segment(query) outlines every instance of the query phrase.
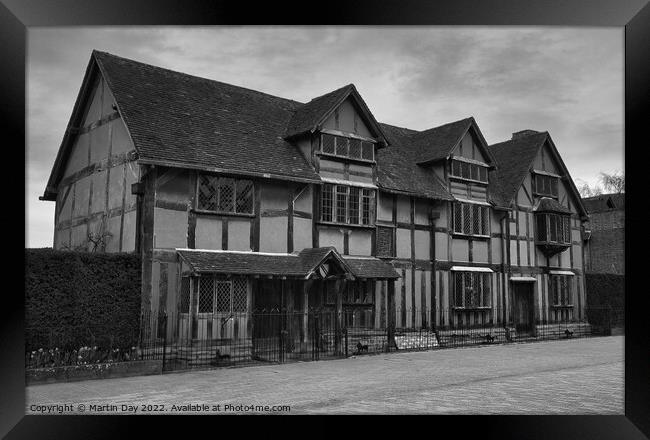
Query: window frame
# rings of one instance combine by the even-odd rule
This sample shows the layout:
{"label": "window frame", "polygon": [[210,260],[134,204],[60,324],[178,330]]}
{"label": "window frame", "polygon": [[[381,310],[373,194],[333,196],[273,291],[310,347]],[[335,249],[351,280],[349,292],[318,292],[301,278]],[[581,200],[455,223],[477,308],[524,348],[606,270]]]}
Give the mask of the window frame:
{"label": "window frame", "polygon": [[[572,281],[572,276],[570,275],[549,274],[548,284],[549,282],[549,304],[551,308],[574,308],[573,300]],[[564,279],[566,282],[566,289],[563,289],[561,283]],[[556,302],[556,298],[559,298],[559,302]]]}
{"label": "window frame", "polygon": [[[544,243],[567,246],[572,244],[571,216],[557,213],[544,212],[542,213],[535,213],[535,239],[536,243]],[[551,218],[553,218],[556,226],[555,228],[556,240],[551,240]],[[543,239],[540,236],[540,219],[543,218],[544,220],[545,233]],[[564,241],[559,241],[558,231],[561,231]]]}
{"label": "window frame", "polygon": [[[559,188],[561,176],[552,175],[534,171],[532,171],[532,181],[531,183],[533,196],[542,197],[548,197],[556,199],[559,199]],[[544,188],[545,184],[541,184],[542,187],[540,192],[540,187],[537,180],[539,178],[544,179],[548,179],[549,183],[550,192],[544,192]],[[555,194],[552,192],[555,191]]]}
{"label": "window frame", "polygon": [[[490,218],[490,208],[492,207],[483,204],[457,201],[453,201],[452,204],[452,233],[454,236],[458,236],[482,238],[489,238],[490,236],[491,225]],[[473,233],[474,225],[474,219],[475,207],[478,207],[481,217],[478,225],[479,231],[483,229],[482,233]],[[466,205],[468,209],[470,219],[469,222],[471,232],[465,232],[465,223]],[[457,206],[460,206],[460,231],[456,231],[457,221]],[[488,231],[484,230],[487,225]]]}
{"label": "window frame", "polygon": [[[197,173],[195,195],[193,210],[198,213],[228,216],[255,217],[255,208],[256,196],[255,194],[256,184],[255,180],[248,178],[242,178],[224,175],[217,175],[206,173]],[[210,210],[200,206],[200,198],[201,180],[204,176],[216,180],[217,195],[215,205],[216,209]],[[220,210],[220,187],[219,182],[222,180],[228,180],[232,181],[232,205],[233,211],[226,211]],[[250,182],[250,212],[237,212],[238,203],[237,196],[237,189],[242,182]]]}
{"label": "window frame", "polygon": [[[376,163],[376,142],[371,141],[354,137],[338,135],[339,134],[324,133],[320,133],[319,142],[318,154],[328,157],[373,164]],[[324,136],[331,136],[334,140],[334,153],[324,151],[323,147],[324,143]],[[359,143],[359,157],[350,157],[350,146],[351,140],[358,141]],[[372,158],[370,159],[364,158],[364,147],[367,147],[369,144],[372,152]],[[339,139],[345,139],[345,154],[340,154],[339,151]]]}
{"label": "window frame", "polygon": [[[377,190],[373,188],[367,188],[359,186],[339,184],[335,183],[323,183],[320,191],[318,219],[320,224],[343,225],[351,227],[371,228],[375,227],[376,216],[375,212],[376,208]],[[356,208],[357,216],[357,223],[351,223],[350,208],[350,198],[351,188],[358,188]],[[327,206],[331,211],[329,215],[330,220],[325,220],[324,217],[325,212],[323,195],[327,187],[329,192],[331,187],[332,201],[331,206]],[[339,216],[339,205],[338,207],[339,196],[343,197],[345,201],[345,206],[343,214]],[[364,223],[364,218],[367,213],[367,223]],[[344,218],[345,222],[340,222],[338,218]],[[367,202],[367,210],[364,209]],[[340,192],[339,189],[345,190]]]}
{"label": "window frame", "polygon": [[[451,179],[465,181],[478,184],[485,185],[489,185],[489,166],[467,161],[456,157],[457,158],[449,158],[449,176]],[[463,165],[467,165],[468,171],[470,177],[466,177],[462,176],[463,172]],[[460,167],[460,174],[456,174],[454,170],[454,163],[458,163]],[[477,169],[479,179],[475,179],[471,178],[473,172],[473,168]],[[480,168],[485,169],[485,180],[480,180],[481,174]]]}
{"label": "window frame", "polygon": [[[492,303],[492,273],[488,272],[462,271],[452,271],[452,283],[453,289],[451,297],[453,309],[461,311],[484,310],[490,310],[493,308]],[[478,278],[480,281],[480,291],[478,295],[480,305],[475,305],[470,300],[470,306],[466,306],[468,295],[471,298],[474,293],[475,283]],[[457,277],[461,276],[461,283],[463,291],[462,296],[462,305],[457,304],[458,295],[457,288]],[[465,283],[468,276],[471,281],[471,290],[467,290]]]}
{"label": "window frame", "polygon": [[[220,314],[235,314],[248,313],[250,284],[249,279],[244,277],[232,278],[227,279],[216,276],[204,276],[200,277],[194,277],[196,288],[196,299],[195,312],[197,317],[203,317]],[[199,311],[200,303],[200,293],[201,281],[205,279],[210,279],[212,283],[212,312],[203,312]],[[236,279],[245,281],[245,310],[234,311],[233,309],[235,290],[234,283]],[[229,311],[217,311],[218,299],[218,284],[229,284]],[[191,303],[191,296],[190,298],[190,305]]]}

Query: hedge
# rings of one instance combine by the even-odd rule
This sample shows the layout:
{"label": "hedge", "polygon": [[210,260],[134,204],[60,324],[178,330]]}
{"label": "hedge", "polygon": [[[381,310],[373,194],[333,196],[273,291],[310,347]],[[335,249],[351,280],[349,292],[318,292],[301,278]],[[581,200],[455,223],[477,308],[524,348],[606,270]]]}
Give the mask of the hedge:
{"label": "hedge", "polygon": [[585,276],[587,303],[588,307],[610,306],[614,309],[624,309],[625,284],[625,276],[617,274],[591,273],[586,273]]}
{"label": "hedge", "polygon": [[141,297],[141,261],[139,255],[131,253],[93,253],[46,249],[25,249],[25,338],[27,351],[57,347],[78,348],[86,345],[113,346],[128,346],[136,343],[139,332]]}

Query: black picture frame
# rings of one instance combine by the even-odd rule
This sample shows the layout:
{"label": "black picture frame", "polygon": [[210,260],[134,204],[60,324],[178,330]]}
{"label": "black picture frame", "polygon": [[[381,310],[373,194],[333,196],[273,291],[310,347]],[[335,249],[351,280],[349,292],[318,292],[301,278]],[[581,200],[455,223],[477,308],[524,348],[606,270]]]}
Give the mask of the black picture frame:
{"label": "black picture frame", "polygon": [[[641,161],[632,157],[633,152],[646,148],[645,127],[648,123],[650,90],[650,7],[647,0],[539,0],[371,1],[314,3],[313,9],[302,3],[265,2],[254,6],[244,2],[214,1],[148,0],[76,1],[0,0],[0,76],[3,86],[0,90],[0,112],[3,129],[5,164],[21,155],[20,145],[25,145],[25,88],[27,28],[35,26],[136,25],[295,24],[448,25],[625,26],[625,171],[628,182],[626,190],[626,237],[634,237],[634,247],[642,247],[642,241],[648,234],[641,231],[641,195],[635,196],[643,186],[634,184],[640,174],[635,171]],[[430,436],[475,434],[482,437],[513,438],[565,438],[616,439],[641,438],[650,434],[650,335],[646,289],[634,290],[644,259],[632,257],[635,248],[626,245],[626,266],[625,391],[625,416],[519,416],[437,417],[416,422]],[[12,180],[21,178],[20,167],[10,166],[16,174],[6,180],[4,233],[17,242],[5,247],[5,279],[0,338],[1,367],[0,400],[0,434],[12,438],[94,438],[134,433],[132,423],[146,423],[148,431],[154,426],[167,432],[170,427],[188,425],[166,417],[142,418],[107,416],[69,416],[47,417],[24,415],[25,398],[23,346],[23,297],[18,293],[23,284],[15,273],[21,273],[17,257],[10,249],[19,248],[25,217],[15,207],[25,206],[24,193],[13,190]],[[418,435],[406,422],[391,418],[354,424],[364,432],[394,428],[406,435]],[[185,435],[199,432],[202,427],[217,435],[212,421],[195,418]],[[277,422],[281,433],[288,431],[274,418],[261,428],[269,428]]]}

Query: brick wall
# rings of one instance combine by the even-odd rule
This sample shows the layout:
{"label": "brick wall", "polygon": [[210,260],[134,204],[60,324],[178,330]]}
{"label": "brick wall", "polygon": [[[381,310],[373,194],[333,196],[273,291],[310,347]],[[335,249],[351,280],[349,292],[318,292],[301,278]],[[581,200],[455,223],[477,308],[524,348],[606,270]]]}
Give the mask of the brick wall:
{"label": "brick wall", "polygon": [[585,250],[585,265],[587,271],[597,273],[605,273],[624,274],[624,211],[620,210],[613,210],[609,211],[590,213],[589,229],[593,232]]}
{"label": "brick wall", "polygon": [[624,211],[620,210],[610,210],[612,211],[594,212],[589,214],[589,224],[592,231],[606,231],[616,229],[624,229]]}

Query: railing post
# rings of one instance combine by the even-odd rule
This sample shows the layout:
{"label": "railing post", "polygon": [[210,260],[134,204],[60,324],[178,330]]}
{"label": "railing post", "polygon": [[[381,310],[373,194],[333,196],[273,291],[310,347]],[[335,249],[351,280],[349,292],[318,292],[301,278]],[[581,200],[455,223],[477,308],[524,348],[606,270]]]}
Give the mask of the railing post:
{"label": "railing post", "polygon": [[343,314],[342,316],[343,310],[342,302],[343,290],[346,286],[346,281],[342,279],[337,279],[334,284],[335,294],[336,294],[335,311],[335,355],[339,357],[342,353],[341,344],[342,340]]}
{"label": "railing post", "polygon": [[285,358],[285,336],[286,332],[283,328],[280,331],[280,352],[279,354],[280,362],[284,362]]}
{"label": "railing post", "polygon": [[609,336],[611,335],[611,320],[613,311],[611,305],[608,304],[607,311],[607,322],[606,335]]}
{"label": "railing post", "polygon": [[348,357],[348,330],[346,326],[343,330],[344,335],[345,339],[345,357]]}
{"label": "railing post", "polygon": [[163,344],[162,365],[162,369],[164,372],[166,362],[166,358],[167,336],[167,312],[165,311],[163,315]]}
{"label": "railing post", "polygon": [[388,288],[387,315],[387,344],[386,351],[390,351],[391,348],[395,346],[395,322],[396,318],[395,313],[395,280],[387,280]]}
{"label": "railing post", "polygon": [[313,360],[318,360],[320,351],[320,333],[319,328],[320,324],[319,313],[315,312],[313,314],[313,335],[312,344],[313,356]]}

